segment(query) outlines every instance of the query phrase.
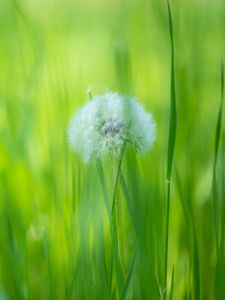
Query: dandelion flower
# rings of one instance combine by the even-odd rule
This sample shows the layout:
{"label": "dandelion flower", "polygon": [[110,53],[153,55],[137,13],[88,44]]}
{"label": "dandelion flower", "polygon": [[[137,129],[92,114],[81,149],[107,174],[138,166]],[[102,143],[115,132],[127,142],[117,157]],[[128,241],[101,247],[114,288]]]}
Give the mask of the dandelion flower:
{"label": "dandelion flower", "polygon": [[138,152],[143,153],[147,152],[151,147],[155,139],[155,124],[151,114],[145,111],[136,98],[131,96],[123,96],[113,92],[108,92],[103,95],[94,96],[89,102],[79,109],[72,119],[68,131],[68,135],[69,143],[75,152],[79,153],[83,157],[84,161],[96,160],[106,153],[109,153],[117,157],[125,143],[131,145],[133,145]]}

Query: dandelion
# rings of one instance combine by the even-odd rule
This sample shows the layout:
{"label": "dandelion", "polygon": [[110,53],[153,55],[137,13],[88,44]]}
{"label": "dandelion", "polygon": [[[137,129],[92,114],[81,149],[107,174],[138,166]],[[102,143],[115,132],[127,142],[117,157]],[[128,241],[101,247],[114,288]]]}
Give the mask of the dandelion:
{"label": "dandelion", "polygon": [[113,92],[108,92],[103,95],[98,95],[92,98],[89,102],[79,109],[72,119],[68,131],[68,135],[69,143],[75,152],[79,153],[83,157],[84,161],[88,161],[98,159],[104,154],[109,153],[116,157],[119,154],[125,143],[133,146],[137,152],[144,153],[150,149],[155,139],[155,124],[151,114],[145,111],[136,98],[132,96],[123,96]]}

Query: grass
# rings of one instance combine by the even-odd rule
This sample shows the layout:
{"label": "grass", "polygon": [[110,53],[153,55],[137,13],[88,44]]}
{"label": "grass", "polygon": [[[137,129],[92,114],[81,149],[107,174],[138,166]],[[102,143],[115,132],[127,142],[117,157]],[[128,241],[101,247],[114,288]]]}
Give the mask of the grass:
{"label": "grass", "polygon": [[[221,135],[222,113],[223,109],[224,95],[224,65],[222,61],[221,66],[221,99],[216,126],[215,143],[214,153],[213,170],[212,196],[213,206],[214,219],[215,231],[216,240],[217,258],[216,273],[215,282],[215,294],[218,299],[224,296],[224,288],[222,283],[221,285],[221,279],[224,275],[223,269],[225,260],[224,259],[224,218],[224,183],[223,178],[224,180],[224,169],[221,174],[222,184],[222,190],[221,192],[222,200],[219,204],[218,202],[217,179],[216,177],[217,167],[218,152]],[[224,153],[222,152],[222,167],[224,164],[223,157]],[[220,243],[219,240],[219,223],[220,225]],[[221,214],[219,219],[219,210],[221,210]],[[224,144],[223,146],[223,150],[224,152]],[[218,208],[221,207],[221,209]]]}
{"label": "grass", "polygon": [[218,214],[218,203],[217,196],[216,177],[217,162],[218,156],[218,151],[221,133],[222,113],[223,109],[224,89],[224,66],[222,61],[221,66],[221,100],[218,115],[216,127],[215,142],[214,154],[213,169],[213,179],[212,190],[213,196],[212,194],[213,206],[214,218],[216,242],[217,250],[218,252],[219,244],[219,230],[218,225],[219,227]]}
{"label": "grass", "polygon": [[167,177],[166,175],[167,183],[167,199],[166,220],[166,224],[165,247],[165,255],[164,278],[164,285],[165,291],[164,295],[166,296],[167,290],[167,272],[168,254],[169,232],[169,221],[170,213],[171,183],[171,179],[173,160],[175,144],[176,136],[177,117],[176,106],[176,99],[175,76],[175,66],[174,57],[175,59],[174,49],[173,28],[171,11],[169,1],[167,1],[168,8],[169,22],[169,27],[171,47],[171,83],[170,110],[169,133],[168,145],[167,164]]}
{"label": "grass", "polygon": [[[0,220],[0,299],[220,299],[224,299],[225,255],[225,181],[224,74],[224,66],[220,62],[225,56],[224,34],[225,6],[222,0],[216,3],[201,1],[170,1],[171,15],[166,1],[151,0],[109,1],[96,0],[53,2],[47,0],[44,5],[37,1],[2,0],[0,4],[0,35],[1,39],[0,56]],[[143,156],[125,147],[121,160],[112,162],[107,156],[96,164],[85,164],[68,146],[66,133],[70,118],[76,109],[88,100],[86,92],[88,84],[92,84],[92,95],[110,90],[138,96],[145,109],[152,112],[157,125],[157,138],[152,151]]]}

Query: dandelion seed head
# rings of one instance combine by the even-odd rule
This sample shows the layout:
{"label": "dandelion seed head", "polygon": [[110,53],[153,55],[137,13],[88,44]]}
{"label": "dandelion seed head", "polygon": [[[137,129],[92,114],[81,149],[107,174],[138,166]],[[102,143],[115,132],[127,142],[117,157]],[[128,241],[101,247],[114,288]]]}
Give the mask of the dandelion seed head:
{"label": "dandelion seed head", "polygon": [[143,153],[147,152],[151,147],[155,139],[155,124],[151,114],[145,111],[136,98],[131,96],[123,96],[113,92],[108,92],[103,95],[94,96],[91,100],[78,110],[72,119],[68,131],[68,137],[69,143],[75,152],[79,153],[83,157],[84,161],[88,161],[100,158],[103,154],[108,153],[117,156],[125,143],[133,145],[138,152]]}

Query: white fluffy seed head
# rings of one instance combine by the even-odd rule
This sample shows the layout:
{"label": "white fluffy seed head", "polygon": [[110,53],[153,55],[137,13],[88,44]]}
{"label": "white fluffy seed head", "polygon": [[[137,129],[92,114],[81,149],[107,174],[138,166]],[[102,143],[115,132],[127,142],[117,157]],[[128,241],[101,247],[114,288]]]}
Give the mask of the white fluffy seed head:
{"label": "white fluffy seed head", "polygon": [[140,105],[135,97],[127,96],[123,96],[113,92],[108,92],[103,95],[98,95],[94,97],[86,104],[78,110],[72,119],[68,131],[68,135],[69,143],[75,152],[79,153],[83,157],[84,161],[96,160],[106,153],[110,153],[114,155],[118,155],[125,142],[134,146],[137,151],[141,153],[147,152],[151,147],[155,139],[156,128],[151,114],[144,111],[143,107]]}

